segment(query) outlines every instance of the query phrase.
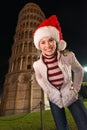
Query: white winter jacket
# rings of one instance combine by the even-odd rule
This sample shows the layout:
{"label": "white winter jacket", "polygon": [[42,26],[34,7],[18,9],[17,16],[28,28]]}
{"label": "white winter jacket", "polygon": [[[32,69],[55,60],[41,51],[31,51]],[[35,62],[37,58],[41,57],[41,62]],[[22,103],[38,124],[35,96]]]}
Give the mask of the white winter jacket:
{"label": "white winter jacket", "polygon": [[[78,99],[78,93],[81,87],[81,85],[83,78],[83,69],[82,67],[76,58],[74,53],[72,52],[66,52],[66,54],[64,55],[59,52],[58,53],[58,57],[57,55],[58,61],[58,65],[63,73],[64,75],[64,83],[61,88],[60,90],[56,89],[48,80],[47,75],[47,68],[42,59],[42,55],[41,55],[39,60],[34,62],[33,66],[34,68],[36,79],[38,83],[44,91],[46,93],[47,93],[49,100],[54,103],[61,108],[63,107],[67,107],[68,106],[72,103]],[[73,82],[72,79],[72,70],[73,72]]]}

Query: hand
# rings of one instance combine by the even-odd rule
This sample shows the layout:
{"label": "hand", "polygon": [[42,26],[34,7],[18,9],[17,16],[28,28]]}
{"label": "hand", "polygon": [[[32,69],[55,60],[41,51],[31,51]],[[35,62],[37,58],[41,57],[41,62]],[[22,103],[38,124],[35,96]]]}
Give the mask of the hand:
{"label": "hand", "polygon": [[72,85],[70,88],[64,88],[66,89],[62,91],[62,99],[64,107],[66,107],[70,105],[75,101],[78,99],[78,93]]}
{"label": "hand", "polygon": [[62,108],[63,107],[62,100],[60,93],[60,91],[55,89],[49,93],[48,96],[49,100],[55,104],[59,107]]}

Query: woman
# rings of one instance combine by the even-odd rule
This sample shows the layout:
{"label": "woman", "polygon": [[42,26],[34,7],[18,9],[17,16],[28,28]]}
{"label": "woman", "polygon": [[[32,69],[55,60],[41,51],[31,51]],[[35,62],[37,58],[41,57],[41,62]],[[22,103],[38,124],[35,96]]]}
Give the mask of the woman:
{"label": "woman", "polygon": [[[81,85],[83,78],[83,69],[82,67],[76,58],[74,53],[69,51],[67,51],[65,50],[66,46],[66,42],[63,39],[63,38],[60,25],[56,15],[53,15],[49,17],[50,18],[44,20],[37,28],[34,33],[34,43],[36,48],[40,50],[42,52],[39,60],[35,61],[33,65],[35,71],[36,79],[38,83],[44,91],[46,93],[47,93],[51,109],[53,115],[57,130],[69,130],[68,122],[67,121],[65,111],[65,107],[67,107],[70,111],[77,125],[78,129],[79,130],[87,130],[87,112],[85,107],[81,100],[79,99],[78,94],[79,91],[81,87]],[[73,72],[73,79],[72,76],[72,70]]]}

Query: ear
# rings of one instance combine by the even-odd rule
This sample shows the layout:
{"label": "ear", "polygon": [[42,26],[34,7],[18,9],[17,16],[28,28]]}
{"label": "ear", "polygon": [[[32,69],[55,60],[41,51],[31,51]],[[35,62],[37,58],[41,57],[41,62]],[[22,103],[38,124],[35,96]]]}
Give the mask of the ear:
{"label": "ear", "polygon": [[62,51],[66,48],[67,44],[64,40],[60,40],[58,43],[58,50],[61,51]]}

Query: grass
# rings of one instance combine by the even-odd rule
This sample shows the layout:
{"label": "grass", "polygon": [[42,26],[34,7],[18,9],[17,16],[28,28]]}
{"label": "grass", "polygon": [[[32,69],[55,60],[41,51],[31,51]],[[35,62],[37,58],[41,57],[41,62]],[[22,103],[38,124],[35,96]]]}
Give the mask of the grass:
{"label": "grass", "polygon": [[[8,116],[6,116],[0,117],[0,130],[42,130],[41,127],[41,117],[40,112],[32,112],[34,113],[23,114]],[[43,111],[43,122],[44,130],[56,130],[55,126],[50,110],[45,110],[47,111]],[[77,128],[73,119],[68,109],[66,109],[67,118],[69,123],[70,127],[71,130],[77,130]],[[87,102],[84,102],[86,107],[87,107]]]}

